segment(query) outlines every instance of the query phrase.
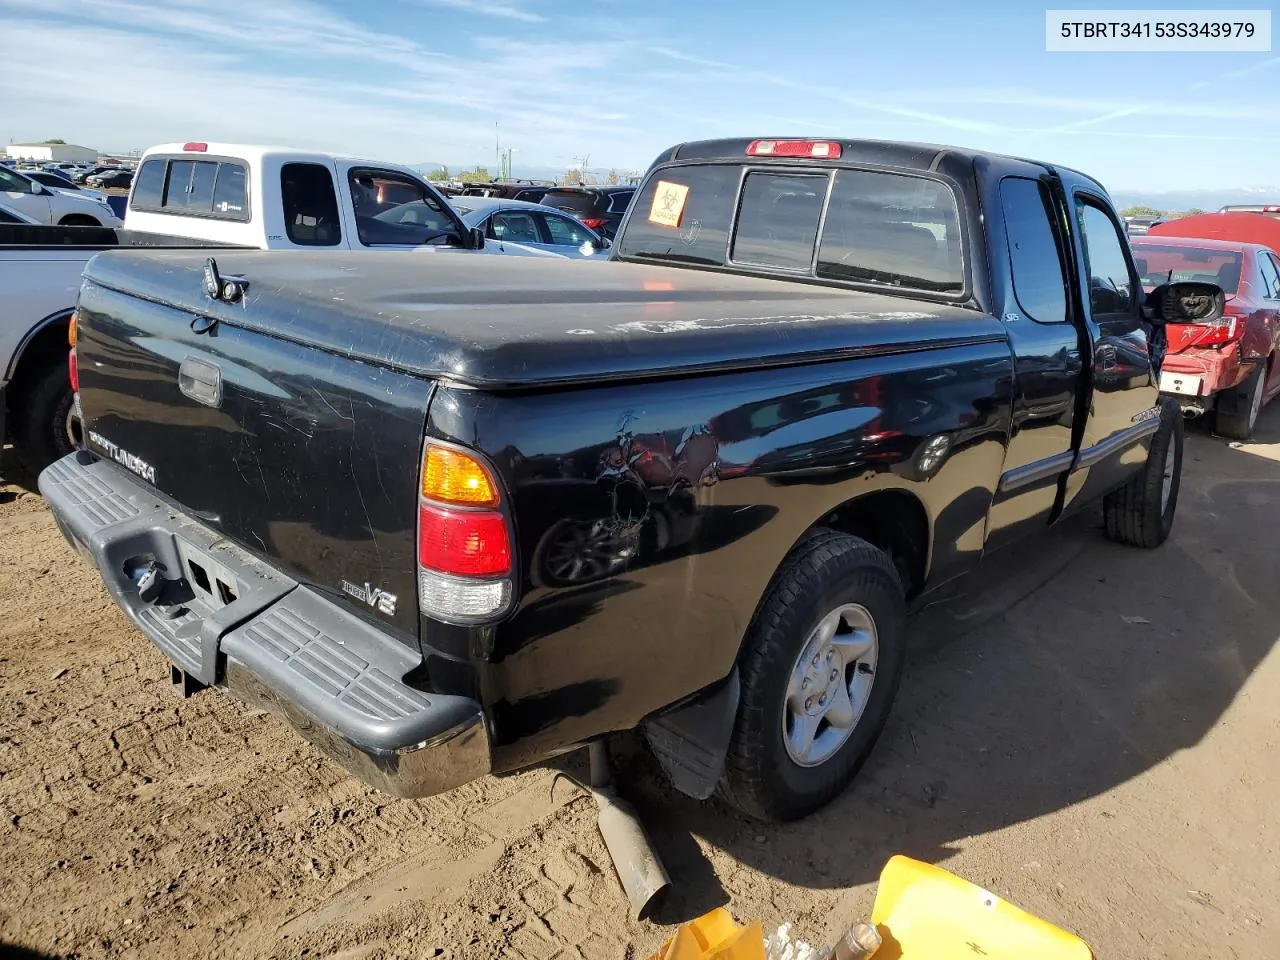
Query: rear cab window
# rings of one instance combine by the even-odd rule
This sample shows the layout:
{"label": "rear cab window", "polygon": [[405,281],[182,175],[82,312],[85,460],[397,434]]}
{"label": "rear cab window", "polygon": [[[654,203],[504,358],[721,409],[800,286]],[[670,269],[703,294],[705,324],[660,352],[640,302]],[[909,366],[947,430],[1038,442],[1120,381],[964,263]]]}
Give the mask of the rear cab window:
{"label": "rear cab window", "polygon": [[816,170],[706,163],[674,167],[657,172],[634,198],[634,208],[617,247],[617,257],[776,272],[780,270],[877,289],[958,297],[966,292],[964,250],[958,202],[951,186],[942,180],[918,174],[852,169]]}
{"label": "rear cab window", "polygon": [[201,157],[151,157],[142,163],[135,178],[130,203],[131,208],[145,212],[247,222],[250,218],[248,165],[243,159]]}

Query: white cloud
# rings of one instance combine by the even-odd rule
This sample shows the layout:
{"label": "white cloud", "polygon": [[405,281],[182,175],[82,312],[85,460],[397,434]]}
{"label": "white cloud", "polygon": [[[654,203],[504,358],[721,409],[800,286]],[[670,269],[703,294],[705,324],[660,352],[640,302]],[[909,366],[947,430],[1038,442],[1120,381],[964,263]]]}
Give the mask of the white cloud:
{"label": "white cloud", "polygon": [[462,10],[480,15],[532,23],[544,21],[546,18],[521,6],[496,0],[418,0],[428,4]]}
{"label": "white cloud", "polygon": [[[519,145],[524,162],[545,163],[581,148],[583,135],[590,135],[594,155],[623,163],[654,152],[626,122],[627,88],[606,81],[606,58],[626,55],[625,44],[604,44],[593,58],[563,41],[544,44],[489,35],[435,48],[413,39],[364,27],[311,0],[172,0],[164,9],[141,0],[103,0],[73,9],[49,0],[0,0],[0,61],[6,64],[7,137],[62,136],[108,149],[137,148],[170,139],[228,139],[315,147],[408,162],[492,157],[495,120],[505,145]],[[70,8],[75,19],[54,20]],[[12,10],[32,11],[33,16],[14,16]]]}

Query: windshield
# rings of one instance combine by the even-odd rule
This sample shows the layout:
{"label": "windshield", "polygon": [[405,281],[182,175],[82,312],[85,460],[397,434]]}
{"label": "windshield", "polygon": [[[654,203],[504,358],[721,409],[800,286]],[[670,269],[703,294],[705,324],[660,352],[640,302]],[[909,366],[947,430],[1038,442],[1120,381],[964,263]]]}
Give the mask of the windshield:
{"label": "windshield", "polygon": [[[709,164],[672,168],[656,175],[637,196],[634,213],[618,247],[618,256],[720,266],[737,265],[787,270],[824,278],[899,289],[956,295],[964,291],[963,250],[957,201],[951,188],[940,181],[915,175],[862,170],[796,171],[780,167],[748,171],[735,164]],[[728,234],[737,212],[734,236]]]}
{"label": "windshield", "polygon": [[1144,287],[1150,289],[1168,282],[1200,282],[1216,284],[1230,297],[1238,291],[1243,258],[1239,252],[1192,247],[1135,243],[1132,247],[1136,266]]}

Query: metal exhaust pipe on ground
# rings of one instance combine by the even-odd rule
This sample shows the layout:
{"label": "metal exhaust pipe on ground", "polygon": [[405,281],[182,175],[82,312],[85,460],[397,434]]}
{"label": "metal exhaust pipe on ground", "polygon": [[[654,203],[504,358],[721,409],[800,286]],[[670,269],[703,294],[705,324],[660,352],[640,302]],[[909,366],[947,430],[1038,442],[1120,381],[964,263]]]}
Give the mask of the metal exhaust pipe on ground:
{"label": "metal exhaust pipe on ground", "polygon": [[605,743],[602,739],[589,745],[591,791],[599,809],[598,825],[618,877],[631,906],[632,918],[637,921],[646,919],[670,886],[670,879],[655,851],[633,807],[619,797],[614,790]]}

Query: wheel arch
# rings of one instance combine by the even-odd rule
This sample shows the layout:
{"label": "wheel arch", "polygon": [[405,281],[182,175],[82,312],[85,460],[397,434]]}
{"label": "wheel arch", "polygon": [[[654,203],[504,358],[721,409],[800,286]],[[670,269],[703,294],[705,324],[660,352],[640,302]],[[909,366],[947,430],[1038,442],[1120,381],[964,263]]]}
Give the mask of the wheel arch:
{"label": "wheel arch", "polygon": [[69,324],[74,308],[67,307],[49,315],[34,325],[19,342],[5,370],[5,381],[11,384],[30,376],[33,372],[58,359],[60,354],[64,356],[69,351],[68,336]]}
{"label": "wheel arch", "polygon": [[859,537],[889,554],[898,570],[909,598],[921,592],[927,578],[932,554],[933,526],[924,503],[911,489],[900,487],[889,487],[865,493],[849,499],[826,511],[809,526],[788,551],[788,557],[796,546],[816,530],[829,529]]}

